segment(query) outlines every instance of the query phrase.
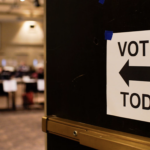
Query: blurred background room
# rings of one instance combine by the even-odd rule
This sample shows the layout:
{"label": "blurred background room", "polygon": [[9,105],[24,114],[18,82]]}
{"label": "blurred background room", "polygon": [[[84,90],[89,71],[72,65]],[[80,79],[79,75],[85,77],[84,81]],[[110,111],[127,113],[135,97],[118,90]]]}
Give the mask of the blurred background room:
{"label": "blurred background room", "polygon": [[0,150],[44,150],[44,135],[41,130],[41,118],[44,114],[44,82],[44,26],[44,0],[0,0]]}

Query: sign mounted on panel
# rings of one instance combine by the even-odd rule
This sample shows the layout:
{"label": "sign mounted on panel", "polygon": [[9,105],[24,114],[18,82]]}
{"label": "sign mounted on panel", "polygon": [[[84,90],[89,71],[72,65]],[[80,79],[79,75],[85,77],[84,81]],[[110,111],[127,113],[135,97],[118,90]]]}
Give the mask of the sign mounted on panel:
{"label": "sign mounted on panel", "polygon": [[148,122],[150,122],[149,113],[150,115],[150,31],[139,31],[135,32],[114,33],[111,41],[107,41],[107,114],[110,115],[137,120]]}

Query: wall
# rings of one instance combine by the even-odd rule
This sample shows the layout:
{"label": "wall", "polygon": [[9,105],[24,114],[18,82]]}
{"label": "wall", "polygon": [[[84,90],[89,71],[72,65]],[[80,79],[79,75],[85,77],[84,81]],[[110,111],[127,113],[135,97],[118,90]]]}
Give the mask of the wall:
{"label": "wall", "polygon": [[[4,22],[0,23],[0,66],[1,64],[2,59],[6,59],[7,61],[7,65],[12,64],[12,61],[14,66],[17,66],[21,61],[25,61],[26,63],[27,64],[31,66],[33,65],[33,60],[36,59],[40,61],[42,61],[44,57],[44,53],[43,38],[44,38],[43,31],[43,23],[41,22],[22,21],[20,22]],[[29,27],[32,25],[34,28]]]}

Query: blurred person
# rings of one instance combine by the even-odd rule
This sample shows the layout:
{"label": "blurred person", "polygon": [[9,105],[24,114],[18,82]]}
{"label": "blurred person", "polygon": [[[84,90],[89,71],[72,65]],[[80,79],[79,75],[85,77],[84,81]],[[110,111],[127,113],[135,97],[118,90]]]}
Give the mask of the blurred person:
{"label": "blurred person", "polygon": [[2,75],[3,69],[4,68],[0,67],[0,81],[2,79]]}
{"label": "blurred person", "polygon": [[38,64],[37,67],[37,71],[38,77],[36,78],[40,79],[44,79],[44,65],[42,64]]}
{"label": "blurred person", "polygon": [[15,72],[15,68],[11,66],[5,66],[3,69],[1,66],[0,71],[1,72],[0,75],[1,79],[4,80],[9,80],[14,76]]}
{"label": "blurred person", "polygon": [[30,69],[31,68],[24,63],[26,62],[21,62],[19,67],[17,69],[16,77],[21,77],[29,74]]}
{"label": "blurred person", "polygon": [[3,69],[0,65],[0,75],[2,73]]}
{"label": "blurred person", "polygon": [[[26,83],[26,92],[22,95],[23,101],[23,107],[26,109],[28,109],[30,105],[34,104],[33,100],[34,94],[32,93],[37,92],[37,82],[33,83]],[[31,74],[31,78],[39,80],[37,79],[44,79],[44,65],[41,63],[40,63],[36,66],[36,70],[35,72]]]}
{"label": "blurred person", "polygon": [[32,78],[39,79],[44,79],[44,65],[41,63],[39,63],[36,67],[36,72],[31,75]]}

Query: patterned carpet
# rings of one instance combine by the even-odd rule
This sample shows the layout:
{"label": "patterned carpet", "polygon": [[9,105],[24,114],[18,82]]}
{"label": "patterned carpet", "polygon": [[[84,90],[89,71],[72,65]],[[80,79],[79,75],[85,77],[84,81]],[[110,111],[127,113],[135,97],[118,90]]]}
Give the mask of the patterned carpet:
{"label": "patterned carpet", "polygon": [[44,139],[45,135],[41,130],[41,119],[44,114],[43,110],[21,110],[19,111],[14,111],[4,112],[0,112],[0,150],[44,150],[45,144]]}

